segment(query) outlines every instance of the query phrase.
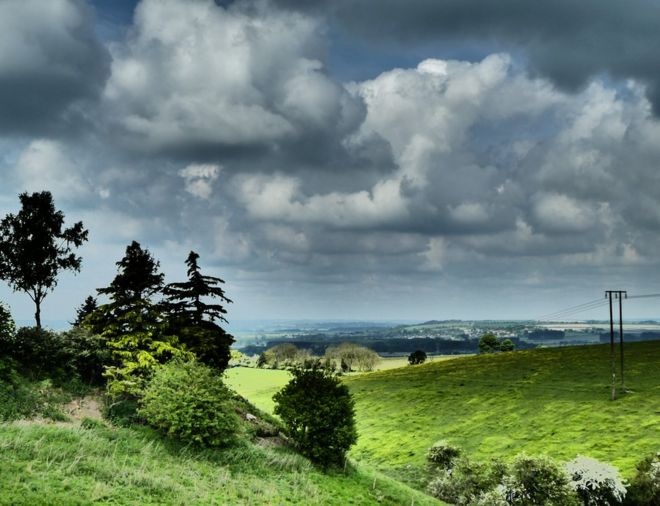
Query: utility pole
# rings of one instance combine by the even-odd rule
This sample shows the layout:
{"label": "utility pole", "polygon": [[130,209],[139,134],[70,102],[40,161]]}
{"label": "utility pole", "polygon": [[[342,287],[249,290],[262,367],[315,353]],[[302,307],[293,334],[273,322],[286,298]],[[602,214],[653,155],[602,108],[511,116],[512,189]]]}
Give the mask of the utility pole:
{"label": "utility pole", "polygon": [[613,297],[619,299],[619,330],[620,336],[621,358],[622,386],[623,388],[623,338],[622,315],[622,298],[627,296],[627,292],[620,290],[607,290],[605,295],[609,302],[610,328],[610,347],[611,369],[611,399],[616,400],[616,366],[615,355],[614,332],[613,310],[612,303]]}
{"label": "utility pole", "polygon": [[620,348],[621,374],[621,389],[622,393],[625,393],[624,368],[624,339],[622,319],[622,300],[624,297],[627,298],[627,291],[623,291],[616,294],[619,301],[619,326]]}

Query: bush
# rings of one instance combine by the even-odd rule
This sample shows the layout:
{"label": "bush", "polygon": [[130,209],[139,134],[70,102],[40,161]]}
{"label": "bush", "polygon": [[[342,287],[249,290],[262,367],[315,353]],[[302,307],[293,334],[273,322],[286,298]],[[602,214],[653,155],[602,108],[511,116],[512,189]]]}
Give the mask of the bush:
{"label": "bush", "polygon": [[508,352],[513,351],[515,347],[513,342],[511,339],[507,338],[500,343],[500,351],[504,352]]}
{"label": "bush", "polygon": [[408,356],[408,361],[410,365],[416,365],[421,364],[425,362],[427,358],[427,354],[423,351],[421,350],[417,350],[413,352]]}
{"label": "bush", "polygon": [[575,491],[571,488],[568,475],[557,463],[546,457],[531,457],[523,454],[518,456],[510,467],[509,474],[504,478],[505,492],[505,497],[508,503],[513,506],[526,506],[531,505],[546,506],[574,506],[580,504]]}
{"label": "bush", "polygon": [[148,383],[140,402],[141,406],[138,412],[148,423],[168,436],[190,443],[213,447],[225,446],[233,440],[238,427],[238,421],[231,398],[232,394],[214,370],[209,367],[193,361],[183,362],[173,361],[159,368]]}
{"label": "bush", "polygon": [[16,362],[18,370],[33,379],[42,379],[48,377],[54,379],[56,383],[69,382],[73,379],[81,379],[86,382],[99,385],[103,383],[102,373],[104,366],[110,362],[110,353],[99,336],[94,335],[82,328],[76,327],[69,331],[60,333],[45,329],[40,330],[35,327],[22,327],[15,334],[5,337],[0,337],[0,346],[5,349],[5,353]]}
{"label": "bush", "polygon": [[570,477],[572,486],[585,506],[610,506],[620,504],[626,494],[626,488],[616,468],[610,465],[588,457],[579,456],[565,465],[566,469]]}
{"label": "bush", "polygon": [[482,498],[489,495],[502,481],[507,467],[502,463],[497,461],[490,465],[483,463],[471,461],[466,458],[457,459],[452,468],[442,470],[438,476],[429,483],[428,492],[435,497],[459,506],[464,506],[476,504]]}
{"label": "bush", "polygon": [[427,453],[427,460],[431,466],[443,469],[451,469],[455,460],[461,455],[461,449],[451,444],[445,440],[440,440],[430,447]]}
{"label": "bush", "polygon": [[632,506],[660,506],[660,452],[648,456],[638,463],[636,467],[637,471],[630,483],[624,504]]}
{"label": "bush", "polygon": [[32,415],[38,408],[39,402],[39,398],[37,394],[31,387],[27,380],[20,375],[16,370],[16,365],[11,359],[0,357],[0,422],[26,417]]}
{"label": "bush", "polygon": [[10,357],[16,361],[18,367],[36,378],[40,377],[44,374],[51,375],[57,371],[62,372],[63,366],[66,361],[61,351],[61,341],[57,333],[46,329],[39,329],[35,327],[22,327],[12,335],[3,338],[2,346]]}
{"label": "bush", "polygon": [[301,452],[315,462],[325,466],[342,463],[346,452],[357,440],[357,434],[354,418],[354,401],[347,387],[336,377],[322,368],[315,367],[311,369],[296,368],[292,371],[293,377],[289,383],[273,397],[276,404],[275,413],[280,416],[286,426],[291,437]]}
{"label": "bush", "polygon": [[105,380],[103,374],[106,366],[110,365],[112,359],[110,350],[107,346],[103,338],[82,327],[74,327],[70,330],[61,334],[62,351],[65,356],[68,369],[76,373],[84,381],[89,384],[100,385],[104,384]]}

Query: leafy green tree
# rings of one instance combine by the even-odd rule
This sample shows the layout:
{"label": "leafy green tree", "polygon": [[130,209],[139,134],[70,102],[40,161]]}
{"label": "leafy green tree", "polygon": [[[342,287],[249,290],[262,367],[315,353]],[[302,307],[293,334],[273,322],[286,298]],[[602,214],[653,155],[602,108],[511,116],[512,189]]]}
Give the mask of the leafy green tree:
{"label": "leafy green tree", "polygon": [[500,343],[498,339],[494,334],[489,332],[484,334],[480,339],[479,343],[479,347],[480,353],[492,353],[496,352],[500,350]]}
{"label": "leafy green tree", "polygon": [[72,227],[64,228],[64,213],[56,210],[51,193],[46,191],[31,194],[23,193],[19,196],[22,208],[16,215],[8,214],[0,223],[0,278],[6,281],[13,290],[25,292],[35,304],[35,319],[37,328],[41,330],[41,305],[47,294],[55,288],[60,270],[80,271],[82,259],[74,254],[73,249],[79,247],[88,239],[88,231],[83,228],[82,222],[75,223]]}
{"label": "leafy green tree", "polygon": [[[338,361],[345,373],[354,369],[365,371],[371,371],[379,360],[380,358],[377,353],[367,347],[361,346],[351,342],[344,342],[336,346],[329,346],[325,352],[325,358]],[[345,363],[347,369],[343,368]]]}
{"label": "leafy green tree", "polygon": [[98,309],[98,304],[96,299],[92,296],[88,296],[83,303],[76,311],[76,318],[72,325],[77,327],[81,325],[86,317],[91,314]]}
{"label": "leafy green tree", "polygon": [[291,437],[301,452],[315,462],[323,466],[341,464],[347,451],[358,440],[355,425],[354,401],[346,385],[338,378],[319,366],[309,369],[295,368],[291,381],[273,397],[276,404],[275,411],[285,424]]}
{"label": "leafy green tree", "polygon": [[[228,365],[230,358],[230,347],[234,340],[216,321],[227,322],[225,316],[227,312],[223,304],[231,303],[221,285],[225,283],[221,278],[203,275],[198,264],[199,255],[191,250],[186,261],[188,280],[183,282],[171,283],[166,286],[163,291],[165,298],[164,306],[167,312],[171,332],[179,336],[180,341],[203,363],[223,371]],[[210,299],[217,299],[215,303],[206,302]]]}
{"label": "leafy green tree", "polygon": [[427,358],[427,354],[423,351],[421,350],[417,350],[413,352],[408,356],[408,361],[410,365],[416,365],[421,364],[425,362]]}

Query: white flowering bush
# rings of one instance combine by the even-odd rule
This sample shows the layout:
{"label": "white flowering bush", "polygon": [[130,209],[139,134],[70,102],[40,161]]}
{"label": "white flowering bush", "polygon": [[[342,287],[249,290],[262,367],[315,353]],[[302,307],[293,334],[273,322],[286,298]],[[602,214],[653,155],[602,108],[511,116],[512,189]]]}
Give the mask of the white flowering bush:
{"label": "white flowering bush", "polygon": [[571,485],[585,506],[613,506],[621,504],[626,494],[626,484],[621,478],[616,467],[585,456],[579,456],[573,460],[567,463],[565,467],[571,481]]}

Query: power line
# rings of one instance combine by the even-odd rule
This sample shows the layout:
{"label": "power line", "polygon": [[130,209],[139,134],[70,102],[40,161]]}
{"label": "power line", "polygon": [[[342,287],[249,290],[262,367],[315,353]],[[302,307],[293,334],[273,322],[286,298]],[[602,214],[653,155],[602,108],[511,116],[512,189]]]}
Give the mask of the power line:
{"label": "power line", "polygon": [[554,315],[559,314],[586,306],[596,303],[601,303],[604,299],[596,299],[591,301],[580,304],[566,308],[561,310],[548,313],[544,314],[537,318],[538,320],[545,319],[549,317],[553,317]]}
{"label": "power line", "polygon": [[587,311],[593,310],[606,305],[606,301],[602,299],[598,299],[598,300],[576,306],[575,306],[541,316],[536,320],[557,320],[576,314]]}

